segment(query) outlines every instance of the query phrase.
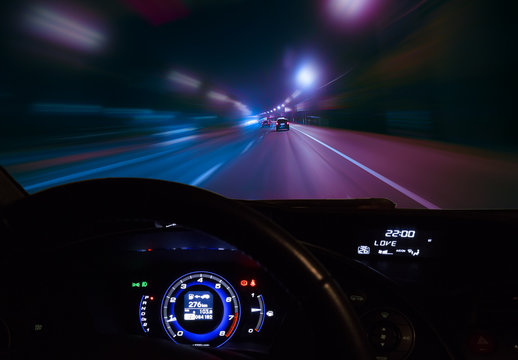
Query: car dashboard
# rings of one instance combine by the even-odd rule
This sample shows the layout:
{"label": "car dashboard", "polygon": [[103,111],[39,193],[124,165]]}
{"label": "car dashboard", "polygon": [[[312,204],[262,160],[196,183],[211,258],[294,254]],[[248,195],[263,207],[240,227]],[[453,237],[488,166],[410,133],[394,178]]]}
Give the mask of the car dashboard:
{"label": "car dashboard", "polygon": [[122,240],[124,244],[131,244],[130,248],[119,254],[119,258],[122,262],[125,276],[118,279],[120,300],[125,309],[119,315],[125,325],[124,331],[148,337],[166,339],[175,343],[207,348],[220,348],[265,356],[270,352],[274,338],[286,315],[290,296],[281,284],[260,264],[228,243],[197,230],[185,228],[176,224],[168,224],[164,226],[158,225],[156,230],[124,235],[116,240]]}
{"label": "car dashboard", "polygon": [[359,314],[377,359],[418,359],[439,358],[430,351],[438,340],[448,351],[448,356],[457,359],[512,359],[518,357],[518,291],[516,252],[518,248],[516,240],[518,213],[510,210],[454,210],[366,209],[347,209],[347,201],[310,201],[288,200],[255,203],[255,207],[286,228],[312,250],[338,280]]}
{"label": "car dashboard", "polygon": [[[210,349],[217,348],[230,354],[244,354],[257,358],[268,358],[281,342],[284,349],[292,349],[291,356],[304,352],[303,342],[313,333],[327,329],[310,329],[305,321],[305,311],[319,312],[319,308],[303,309],[297,298],[265,267],[223,239],[174,222],[125,220],[116,224],[106,223],[97,237],[96,246],[79,246],[73,250],[83,256],[63,256],[41,252],[29,254],[33,268],[26,276],[24,285],[7,283],[5,289],[15,289],[20,293],[3,298],[1,309],[3,353],[15,358],[19,350],[29,347],[36,352],[57,337],[89,338],[94,334],[105,336],[131,335]],[[287,200],[283,201],[238,201],[279,224],[298,239],[319,259],[345,291],[360,319],[375,358],[379,360],[424,359],[509,359],[518,357],[518,291],[516,249],[517,212],[513,211],[439,211],[352,207],[348,201]],[[22,273],[23,269],[12,268],[8,270]]]}

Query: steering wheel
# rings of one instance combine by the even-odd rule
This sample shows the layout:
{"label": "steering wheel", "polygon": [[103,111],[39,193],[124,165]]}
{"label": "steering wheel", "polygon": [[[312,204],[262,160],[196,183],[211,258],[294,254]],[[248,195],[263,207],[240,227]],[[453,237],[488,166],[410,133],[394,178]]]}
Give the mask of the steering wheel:
{"label": "steering wheel", "polygon": [[[135,178],[109,178],[84,181],[60,186],[37,193],[15,203],[5,209],[3,216],[8,236],[13,240],[10,251],[16,253],[16,246],[47,249],[59,249],[74,241],[96,242],[95,224],[112,219],[130,218],[169,219],[186,226],[198,229],[218,237],[233,245],[260,263],[274,275],[302,304],[313,329],[323,329],[315,332],[315,343],[318,353],[311,356],[328,356],[361,360],[371,359],[367,340],[359,321],[347,297],[331,275],[315,257],[290,234],[265,216],[237,202],[208,191],[187,185],[166,181]],[[208,353],[194,348],[181,350],[183,359],[208,359],[212,356],[221,357],[217,352]],[[103,358],[109,346],[101,346],[97,358]],[[163,346],[141,341],[143,347]],[[153,352],[166,354],[168,350],[158,351]],[[19,262],[24,257],[15,257]],[[310,340],[302,339],[301,344]]]}

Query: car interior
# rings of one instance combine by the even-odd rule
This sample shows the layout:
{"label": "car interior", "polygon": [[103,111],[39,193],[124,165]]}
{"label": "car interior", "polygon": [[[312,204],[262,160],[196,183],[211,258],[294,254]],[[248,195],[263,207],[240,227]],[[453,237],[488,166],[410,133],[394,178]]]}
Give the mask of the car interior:
{"label": "car interior", "polygon": [[516,12],[512,3],[473,0],[72,0],[4,0],[0,6],[0,359],[176,359],[201,360],[334,359],[370,360],[518,360],[518,146],[516,113]]}
{"label": "car interior", "polygon": [[[516,211],[462,210],[445,211],[396,209],[390,201],[382,199],[350,200],[276,200],[272,201],[232,200],[208,191],[177,183],[154,180],[119,178],[91,180],[60,186],[29,196],[4,172],[3,189],[12,189],[2,196],[3,284],[2,310],[2,354],[12,359],[41,355],[81,358],[107,358],[111,356],[162,358],[177,356],[184,358],[313,358],[317,356],[388,359],[477,359],[483,357],[510,359],[516,355],[517,290],[515,253]],[[234,320],[223,325],[221,333],[202,341],[186,335],[205,333],[199,319],[185,320],[188,295],[203,295],[204,290],[211,299],[200,301],[216,314],[228,316],[222,299],[233,299]],[[171,298],[176,298],[184,317],[177,327],[164,327],[171,315],[167,307]],[[222,284],[229,289],[222,295],[217,294],[207,283]],[[179,285],[196,286],[185,294]],[[190,348],[198,342],[209,345]]]}

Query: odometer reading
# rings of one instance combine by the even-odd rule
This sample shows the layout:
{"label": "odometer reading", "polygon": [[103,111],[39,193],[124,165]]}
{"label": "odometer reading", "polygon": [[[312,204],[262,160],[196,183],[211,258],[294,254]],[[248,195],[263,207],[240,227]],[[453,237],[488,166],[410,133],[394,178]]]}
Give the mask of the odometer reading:
{"label": "odometer reading", "polygon": [[184,308],[184,320],[188,321],[205,320],[213,320],[213,294],[208,291],[189,291],[184,298],[185,303]]}
{"label": "odometer reading", "polygon": [[228,341],[235,331],[240,319],[240,302],[234,289],[226,280],[217,274],[206,272],[194,272],[185,275],[173,282],[167,290],[162,300],[161,315],[164,328],[168,336],[177,343],[198,346],[205,346],[218,347]]}

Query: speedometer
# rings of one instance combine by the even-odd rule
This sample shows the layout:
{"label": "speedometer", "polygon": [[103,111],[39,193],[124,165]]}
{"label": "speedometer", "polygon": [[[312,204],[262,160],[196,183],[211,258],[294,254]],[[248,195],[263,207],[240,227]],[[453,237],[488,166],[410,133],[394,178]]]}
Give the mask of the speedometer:
{"label": "speedometer", "polygon": [[222,277],[216,274],[208,272],[192,272],[181,277],[172,283],[167,290],[162,300],[161,313],[162,323],[167,334],[174,342],[181,344],[216,347],[220,346],[229,340],[235,332],[239,323],[241,309],[239,299],[233,287]]}

